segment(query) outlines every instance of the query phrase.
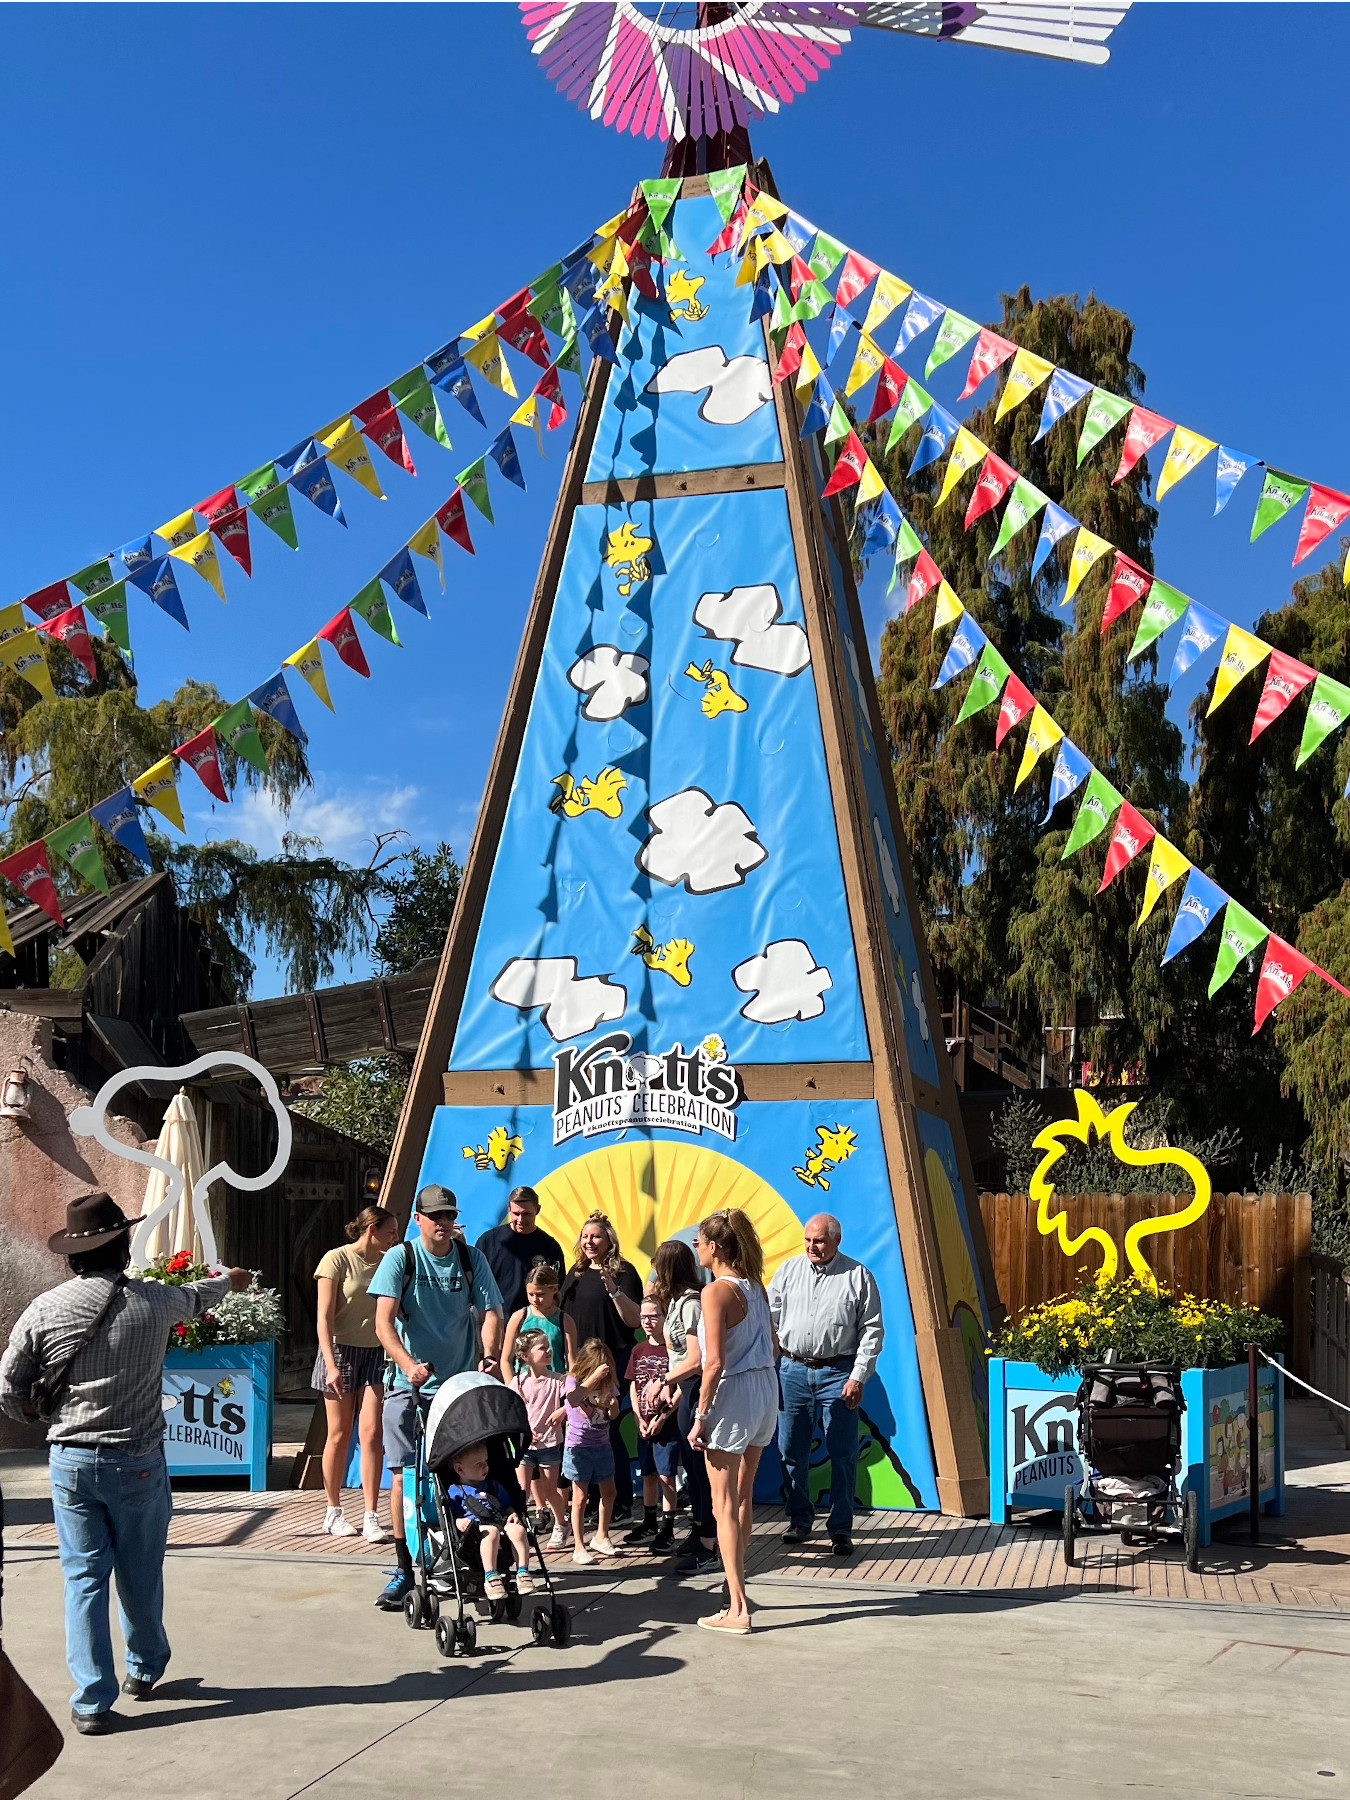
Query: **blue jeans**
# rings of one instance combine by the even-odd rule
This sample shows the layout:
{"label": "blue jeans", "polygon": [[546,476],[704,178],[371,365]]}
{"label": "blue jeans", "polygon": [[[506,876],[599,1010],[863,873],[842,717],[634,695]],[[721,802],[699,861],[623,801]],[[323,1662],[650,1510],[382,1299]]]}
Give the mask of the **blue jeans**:
{"label": "blue jeans", "polygon": [[809,1490],[810,1453],[818,1415],[822,1416],[824,1448],[831,1465],[829,1535],[851,1537],[859,1444],[859,1411],[846,1407],[841,1392],[852,1371],[851,1357],[821,1369],[810,1369],[784,1355],[778,1367],[783,1406],[779,1416],[778,1444],[784,1471],[784,1495],[791,1524],[809,1529],[815,1517]]}
{"label": "blue jeans", "polygon": [[110,1710],[120,1690],[113,1660],[109,1612],[109,1580],[115,1578],[129,1676],[154,1682],[163,1676],[171,1651],[163,1626],[163,1566],[172,1501],[163,1449],[146,1456],[131,1456],[115,1450],[55,1445],[50,1454],[51,1491],[64,1581],[67,1663],[77,1688],[70,1698],[73,1711],[88,1714]]}

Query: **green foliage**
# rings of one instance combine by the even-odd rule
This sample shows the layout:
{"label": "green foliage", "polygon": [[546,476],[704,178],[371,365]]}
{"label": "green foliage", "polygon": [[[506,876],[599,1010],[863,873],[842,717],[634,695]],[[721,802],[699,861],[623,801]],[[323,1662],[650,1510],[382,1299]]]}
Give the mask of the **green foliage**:
{"label": "green foliage", "polygon": [[1162,1362],[1182,1367],[1223,1368],[1246,1360],[1246,1345],[1253,1341],[1268,1352],[1277,1349],[1283,1337],[1283,1322],[1251,1308],[1184,1295],[1172,1295],[1133,1276],[1098,1285],[1089,1278],[1074,1296],[1043,1303],[1006,1322],[996,1333],[989,1353],[1030,1363],[1055,1378],[1100,1361],[1113,1349],[1121,1362]]}
{"label": "green foliage", "polygon": [[[1083,1148],[1071,1142],[1053,1168],[1053,1184],[1057,1195],[1169,1193],[1177,1190],[1177,1172],[1174,1166],[1136,1167],[1120,1163],[1107,1143],[1095,1141]],[[1241,1132],[1225,1125],[1202,1139],[1168,1124],[1175,1110],[1159,1095],[1141,1102],[1124,1126],[1125,1142],[1137,1149],[1168,1147],[1193,1153],[1210,1174],[1216,1190],[1224,1191],[1224,1173],[1233,1167],[1242,1146]],[[1013,1095],[991,1124],[991,1137],[1004,1162],[1007,1192],[1026,1193],[1044,1152],[1033,1148],[1036,1135],[1053,1121],[1045,1109],[1027,1096]]]}
{"label": "green foliage", "polygon": [[392,1146],[410,1073],[410,1062],[394,1054],[359,1060],[327,1071],[321,1091],[314,1097],[295,1102],[291,1109],[373,1148],[387,1152]]}
{"label": "green foliage", "polygon": [[[261,1287],[256,1271],[249,1286],[242,1293],[227,1293],[211,1311],[171,1327],[167,1349],[200,1350],[216,1344],[238,1344],[271,1341],[285,1334],[285,1321],[277,1290]],[[172,1255],[162,1254],[138,1274],[140,1279],[153,1280],[169,1286],[180,1286],[208,1278],[211,1272],[206,1265],[194,1262],[190,1252],[184,1251]]]}
{"label": "green foliage", "polygon": [[442,955],[463,873],[450,845],[441,841],[432,853],[413,846],[401,857],[401,866],[383,880],[381,892],[390,907],[374,939],[373,952],[377,965],[385,975],[406,972],[422,960]]}

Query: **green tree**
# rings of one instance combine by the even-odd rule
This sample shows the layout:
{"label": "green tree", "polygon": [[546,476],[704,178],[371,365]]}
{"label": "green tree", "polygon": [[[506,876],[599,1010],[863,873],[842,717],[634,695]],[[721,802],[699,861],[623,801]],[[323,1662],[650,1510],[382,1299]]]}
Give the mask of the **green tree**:
{"label": "green tree", "polygon": [[293,1103],[291,1109],[386,1154],[392,1146],[411,1069],[411,1062],[395,1054],[362,1059],[326,1071],[320,1093]]}

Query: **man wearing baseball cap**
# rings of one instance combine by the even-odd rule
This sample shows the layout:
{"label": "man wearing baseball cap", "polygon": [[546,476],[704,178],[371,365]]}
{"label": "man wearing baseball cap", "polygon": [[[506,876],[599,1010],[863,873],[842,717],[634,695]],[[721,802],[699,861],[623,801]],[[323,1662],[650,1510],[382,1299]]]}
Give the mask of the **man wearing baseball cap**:
{"label": "man wearing baseball cap", "polygon": [[417,1232],[385,1254],[367,1290],[376,1303],[376,1332],[394,1373],[383,1407],[384,1454],[391,1472],[391,1508],[398,1568],[375,1602],[384,1611],[399,1611],[412,1582],[412,1561],[403,1526],[403,1470],[415,1464],[416,1408],[447,1377],[475,1369],[498,1376],[504,1320],[501,1294],[484,1255],[465,1241],[458,1227],[458,1203],[453,1191],[434,1183],[418,1191],[413,1218]]}

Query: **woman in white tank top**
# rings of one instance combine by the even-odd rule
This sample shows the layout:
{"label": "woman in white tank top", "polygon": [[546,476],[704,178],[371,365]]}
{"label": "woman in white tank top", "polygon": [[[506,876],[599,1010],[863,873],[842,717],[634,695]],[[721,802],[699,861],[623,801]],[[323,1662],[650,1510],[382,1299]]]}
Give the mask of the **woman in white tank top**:
{"label": "woman in white tank top", "polygon": [[699,1226],[696,1250],[701,1265],[712,1272],[715,1280],[703,1290],[698,1334],[704,1364],[698,1407],[689,1437],[690,1445],[705,1452],[729,1601],[723,1612],[699,1619],[700,1627],[733,1635],[747,1635],[751,1625],[744,1581],[744,1552],[752,1530],[754,1477],[762,1450],[776,1435],[778,1408],[775,1339],[763,1283],[763,1253],[752,1223],[744,1213],[733,1209],[713,1214]]}

